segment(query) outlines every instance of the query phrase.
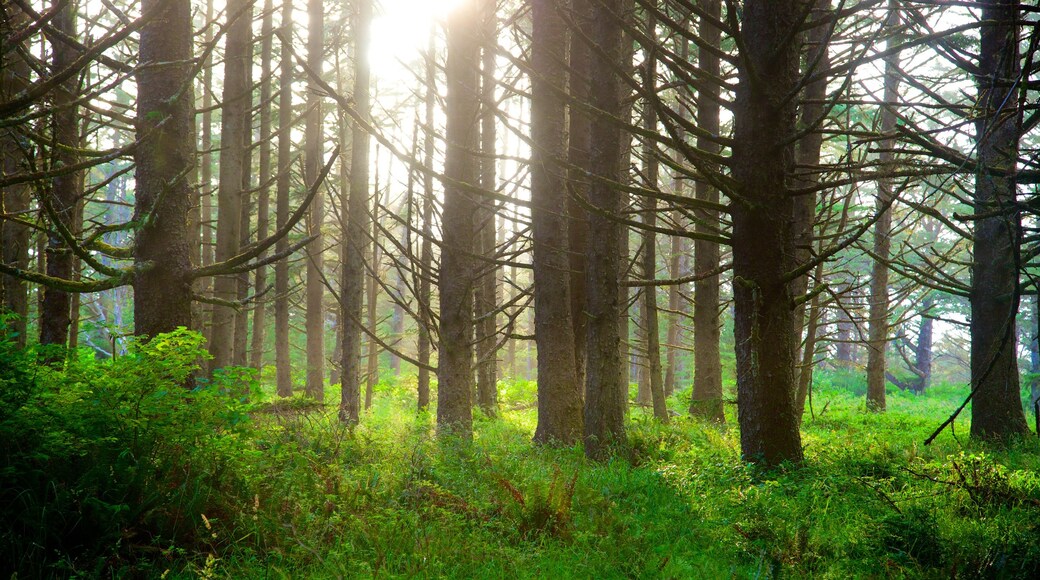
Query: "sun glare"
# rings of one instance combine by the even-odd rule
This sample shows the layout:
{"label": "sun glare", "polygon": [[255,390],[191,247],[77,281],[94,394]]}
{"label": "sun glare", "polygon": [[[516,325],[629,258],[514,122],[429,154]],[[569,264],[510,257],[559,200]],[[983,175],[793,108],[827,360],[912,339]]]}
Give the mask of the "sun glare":
{"label": "sun glare", "polygon": [[372,41],[370,62],[374,75],[380,78],[397,78],[406,74],[405,66],[417,59],[426,46],[432,29],[438,22],[443,21],[453,8],[459,4],[461,0],[383,0],[378,3],[372,25]]}

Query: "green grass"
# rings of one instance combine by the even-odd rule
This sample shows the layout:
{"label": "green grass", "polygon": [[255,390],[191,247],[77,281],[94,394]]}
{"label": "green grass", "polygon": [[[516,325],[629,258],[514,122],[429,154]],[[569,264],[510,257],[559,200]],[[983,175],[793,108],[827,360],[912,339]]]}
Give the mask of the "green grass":
{"label": "green grass", "polygon": [[[152,423],[138,425],[158,449],[152,462],[164,471],[147,479],[132,497],[149,497],[154,504],[147,511],[109,498],[115,517],[104,547],[39,555],[43,561],[20,564],[30,575],[195,578],[364,578],[368,577],[549,578],[1001,577],[1030,578],[1040,574],[1040,444],[1028,438],[1001,450],[967,440],[967,416],[927,448],[921,441],[959,404],[964,388],[940,385],[921,397],[890,391],[888,413],[869,414],[847,378],[821,373],[803,428],[805,464],[766,472],[740,461],[733,405],[727,405],[728,426],[714,426],[681,415],[665,426],[633,407],[628,423],[629,448],[607,464],[586,461],[580,447],[550,448],[531,444],[535,421],[532,382],[501,384],[502,417],[476,419],[473,442],[436,437],[432,414],[414,414],[414,378],[381,383],[361,425],[350,431],[336,421],[332,394],[324,408],[300,397],[283,402],[255,391],[246,413],[227,388],[185,404],[163,393],[146,409]],[[48,379],[63,389],[59,399],[38,399],[31,416],[51,417],[44,429],[54,432],[64,420],[86,421],[81,410],[112,377],[93,385],[82,372]],[[114,482],[145,471],[90,449],[119,447],[110,434],[95,442],[83,426],[69,455],[90,457]],[[54,505],[83,518],[86,489],[57,505],[41,494],[32,514]],[[163,443],[180,428],[163,413],[191,423],[191,440]],[[32,427],[15,413],[0,416],[0,429]],[[162,518],[176,515],[189,523],[187,530],[163,525]],[[61,485],[76,490],[85,480],[65,473]],[[684,409],[686,392],[669,402],[674,410]],[[22,481],[18,473],[4,472],[5,481]],[[102,375],[105,364],[85,363]]]}

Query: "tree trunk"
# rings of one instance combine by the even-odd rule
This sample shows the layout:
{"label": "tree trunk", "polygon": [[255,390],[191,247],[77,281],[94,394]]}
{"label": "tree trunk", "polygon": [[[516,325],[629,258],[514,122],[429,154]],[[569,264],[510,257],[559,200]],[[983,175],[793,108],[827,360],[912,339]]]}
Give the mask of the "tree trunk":
{"label": "tree trunk", "polygon": [[[257,199],[257,240],[265,239],[269,233],[271,161],[272,86],[273,26],[273,0],[265,0],[263,11],[262,29],[260,106],[259,189]],[[252,333],[250,349],[250,366],[261,372],[263,366],[264,346],[266,334],[266,298],[257,298],[253,312]],[[266,292],[267,282],[267,267],[261,266],[255,271],[254,292],[257,297]]]}
{"label": "tree trunk", "polygon": [[[891,251],[891,228],[892,218],[890,205],[893,193],[893,179],[883,178],[878,181],[877,209],[881,214],[874,226],[873,257],[869,319],[867,377],[867,409],[876,412],[884,412],[886,408],[885,392],[886,352],[889,330],[889,302],[888,289],[889,279],[888,262]],[[879,142],[879,162],[882,172],[891,167],[894,158],[893,150],[895,143],[893,134],[896,128],[897,112],[887,103],[896,103],[899,97],[899,52],[894,52],[885,57],[884,105],[880,109],[880,129],[884,136]],[[896,0],[889,0],[889,13],[887,27],[893,29],[900,25]],[[900,42],[896,39],[891,39],[888,46]]]}
{"label": "tree trunk", "polygon": [[[793,337],[796,349],[795,358],[800,361],[796,371],[796,408],[800,423],[812,380],[821,311],[819,294],[814,294],[810,302],[806,321],[806,305],[803,301],[795,310]],[[796,145],[796,182],[800,187],[810,188],[818,185],[823,134],[821,130],[813,130],[801,138]],[[817,195],[801,195],[795,202],[794,227],[796,239],[796,261],[799,266],[806,263],[811,257],[813,242]],[[804,75],[812,75],[829,67],[828,48],[829,26],[815,26],[806,35]],[[826,98],[827,79],[821,79],[805,86],[802,96],[805,102],[799,108],[799,126],[805,128],[821,122],[826,110],[823,104]],[[807,273],[792,281],[792,296],[802,300],[806,295],[810,278]],[[815,0],[814,18],[826,17],[830,7],[830,0]],[[822,282],[823,265],[816,266],[812,280]],[[805,333],[804,342],[802,336],[804,327]]]}
{"label": "tree trunk", "polygon": [[[81,171],[59,175],[53,179],[45,202],[50,206],[49,218],[50,226],[46,251],[46,272],[48,276],[64,280],[73,280],[74,253],[59,232],[60,228],[71,234],[82,191]],[[55,111],[52,117],[52,135],[54,140],[51,167],[71,166],[79,161],[76,151],[80,150],[79,108],[76,102],[79,93],[78,74],[60,85],[53,92],[52,104]],[[40,344],[67,347],[71,320],[70,315],[71,295],[64,290],[52,287],[44,287],[40,315]],[[55,0],[54,7],[57,11],[53,24],[56,30],[71,38],[76,38],[77,3]],[[79,55],[75,47],[56,39],[52,44],[52,73],[56,74],[71,66]]]}
{"label": "tree trunk", "polygon": [[[371,272],[367,280],[367,325],[369,332],[375,334],[378,329],[378,280],[381,257],[380,246],[378,242],[378,212],[380,192],[379,181],[379,150],[377,145],[375,166],[376,170],[373,190],[371,214],[371,228],[370,233],[372,244],[370,259]],[[367,359],[366,382],[364,406],[366,410],[371,407],[375,385],[378,381],[378,357],[379,349],[376,341],[368,336],[367,343]]]}
{"label": "tree trunk", "polygon": [[[418,361],[429,367],[431,359],[431,334],[430,329],[433,325],[431,296],[433,220],[433,174],[435,146],[435,107],[437,91],[436,85],[435,40],[436,36],[431,32],[428,42],[427,59],[425,65],[426,82],[423,151],[424,164],[426,169],[423,174],[422,216],[420,250],[420,272],[418,286],[419,294],[417,298],[419,312],[417,350]],[[421,412],[428,409],[430,401],[430,371],[422,365],[418,370],[417,385],[417,410]]]}
{"label": "tree trunk", "polygon": [[[495,262],[497,228],[495,211],[496,201],[488,195],[481,201],[477,227],[479,255],[484,259],[480,268],[481,273],[475,295],[476,314],[478,318],[476,330],[477,384],[477,402],[484,414],[490,417],[497,416],[497,315],[493,314],[498,305],[497,294],[499,267]],[[482,36],[483,50],[482,54],[480,176],[481,189],[491,192],[497,191],[496,162],[496,91],[495,64],[497,45],[497,0],[482,0]]]}
{"label": "tree trunk", "polygon": [[[26,345],[28,310],[28,290],[26,282],[13,276],[0,275],[3,294],[0,310],[14,314],[16,318],[8,321],[7,331],[13,334],[15,343],[22,348]],[[0,219],[0,241],[2,245],[2,259],[5,264],[24,270],[29,268],[30,228],[13,220]],[[29,81],[30,68],[15,48],[5,42],[4,51],[0,52],[0,100],[8,100],[26,87]],[[5,175],[12,175],[22,171],[29,160],[20,145],[20,137],[15,127],[0,128],[0,167]],[[27,183],[0,188],[0,211],[6,216],[17,216],[28,219],[27,213],[30,207],[30,187]],[[3,19],[0,23],[0,34],[5,40],[27,23],[27,16],[18,8],[13,5],[6,5]]]}
{"label": "tree trunk", "polygon": [[[690,414],[718,423],[725,423],[719,344],[721,335],[721,324],[719,314],[719,275],[707,275],[718,269],[720,262],[720,250],[718,244],[707,240],[694,240],[694,273],[704,277],[694,282],[694,382],[690,410]],[[705,132],[716,135],[720,132],[719,87],[712,82],[705,82],[698,92],[697,123]],[[698,210],[699,222],[694,226],[697,233],[717,234],[720,227],[719,213],[711,210]],[[699,52],[699,65],[707,77],[720,76],[720,61],[718,56],[709,50]],[[705,18],[700,22],[700,36],[707,46],[720,47],[721,31]],[[719,203],[719,191],[706,182],[696,181],[695,198],[713,203]],[[721,0],[702,0],[701,6],[706,15],[717,20],[721,18]],[[697,147],[709,153],[718,153],[719,145],[708,139],[698,137]]]}
{"label": "tree trunk", "polygon": [[620,320],[623,308],[619,283],[623,258],[617,250],[621,245],[622,227],[611,217],[619,215],[622,208],[622,194],[616,187],[602,180],[619,181],[621,169],[621,131],[615,121],[623,112],[619,82],[614,68],[622,56],[621,0],[606,0],[593,4],[590,34],[599,49],[592,59],[589,71],[591,105],[603,112],[590,120],[590,167],[597,180],[591,183],[588,192],[589,202],[597,211],[589,213],[589,237],[598,242],[589,245],[586,255],[585,312],[588,317],[586,339],[585,453],[589,458],[602,459],[608,455],[611,446],[625,443],[623,379],[626,368],[620,349]]}
{"label": "tree trunk", "polygon": [[[213,79],[212,53],[208,53],[203,63],[202,96],[202,111],[200,125],[200,165],[198,169],[199,178],[200,232],[200,265],[205,266],[211,265],[215,258],[213,216],[213,198],[215,189],[212,183],[213,155],[212,150],[213,146],[212,131]],[[212,312],[215,306],[206,303],[196,306],[198,315],[195,319],[201,326],[200,330],[207,339],[207,344],[212,344]],[[205,277],[195,281],[194,285],[198,294],[207,297],[212,297],[213,277]],[[206,26],[203,35],[203,44],[208,47],[213,41],[213,26]],[[214,0],[207,0],[205,16],[206,22],[213,22]]]}
{"label": "tree trunk", "polygon": [[[324,238],[322,234],[322,226],[324,219],[324,196],[320,187],[309,208],[307,227],[309,234],[315,238],[306,248],[306,302],[305,321],[307,366],[304,392],[318,401],[324,401],[325,329],[323,264],[324,254]],[[305,133],[304,160],[304,181],[307,187],[316,187],[320,172],[324,137],[322,129],[323,121],[320,90],[312,79],[309,83]],[[323,68],[324,28],[324,0],[308,0],[308,27],[307,58],[309,69],[320,75]]]}
{"label": "tree trunk", "polygon": [[921,303],[921,317],[918,334],[918,339],[915,349],[915,365],[919,374],[916,389],[917,394],[923,394],[930,386],[931,381],[932,361],[934,315],[931,311],[934,306],[935,298],[933,294],[929,292]]}
{"label": "tree trunk", "polygon": [[[659,337],[660,327],[658,314],[656,286],[649,286],[642,289],[642,314],[646,351],[647,386],[650,393],[654,415],[658,420],[667,423],[669,418],[663,387]],[[657,259],[655,229],[657,222],[657,198],[649,194],[644,201],[644,222],[648,227],[643,233],[643,251],[641,257],[641,265],[644,280],[656,280]],[[659,184],[659,167],[655,142],[646,136],[643,161],[648,190],[656,191]],[[655,93],[657,70],[655,49],[651,47],[647,51],[643,68],[643,87]],[[645,101],[643,113],[643,129],[649,134],[657,134],[657,115],[653,103]],[[656,19],[651,15],[647,15],[646,32],[648,38],[656,39]]]}
{"label": "tree trunk", "polygon": [[[369,182],[369,158],[370,138],[367,131],[356,121],[352,127],[352,145],[350,187],[345,227],[342,243],[346,246],[342,254],[340,296],[342,344],[340,420],[355,425],[360,417],[362,314],[364,295],[364,266],[368,245],[370,187]],[[356,109],[363,119],[369,119],[371,105],[370,100],[369,31],[372,14],[372,0],[362,0],[356,4],[354,97]]]}
{"label": "tree trunk", "polygon": [[[569,109],[569,139],[567,157],[571,167],[566,184],[567,190],[568,239],[570,278],[570,313],[573,330],[576,380],[578,385],[585,385],[586,353],[586,341],[588,317],[585,311],[585,266],[588,247],[589,214],[583,203],[587,203],[591,166],[590,117],[580,106],[574,106]],[[571,98],[580,103],[591,103],[590,82],[592,53],[586,39],[576,33],[569,36],[569,85]],[[571,0],[571,17],[579,30],[588,30],[592,23],[591,0]]]}
{"label": "tree trunk", "polygon": [[535,335],[538,363],[538,422],[534,438],[539,443],[573,444],[582,437],[582,397],[577,375],[571,308],[569,261],[567,252],[568,222],[565,172],[558,162],[567,154],[567,143],[564,131],[566,112],[563,92],[567,82],[565,62],[567,30],[556,2],[549,0],[534,0],[532,6],[533,30],[531,52],[532,109],[531,114],[532,157],[531,166],[532,225],[535,321]]}
{"label": "tree trunk", "polygon": [[1018,34],[1019,3],[1015,0],[988,0],[983,2],[978,84],[980,113],[975,125],[978,163],[974,204],[975,214],[984,216],[975,221],[972,269],[971,310],[971,370],[974,393],[971,432],[973,438],[998,440],[1029,432],[1023,413],[1017,364],[1015,318],[1019,303],[1018,273],[1021,266],[1018,253],[1021,236],[1020,218],[1016,205],[1015,174],[1019,147],[1018,122],[1020,116],[1018,95],[1014,91],[1020,77]]}
{"label": "tree trunk", "polygon": [[141,11],[158,13],[140,29],[140,66],[137,70],[137,130],[140,143],[134,150],[136,165],[136,199],[134,221],[140,225],[134,246],[134,262],[138,268],[134,282],[134,305],[135,331],[136,335],[153,336],[182,327],[192,328],[191,248],[194,244],[187,226],[192,200],[195,148],[193,94],[184,87],[191,86],[193,62],[191,4],[190,0],[142,0]]}
{"label": "tree trunk", "polygon": [[[242,219],[243,176],[247,162],[249,137],[248,125],[251,103],[250,69],[252,65],[251,28],[252,0],[229,0],[226,9],[227,27],[224,60],[224,80],[219,167],[216,262],[222,262],[236,255],[240,248]],[[233,364],[235,340],[235,310],[226,306],[213,306],[210,351],[213,357],[209,364],[211,370]],[[216,278],[214,284],[214,298],[228,302],[238,301],[238,275],[223,275]]]}
{"label": "tree trunk", "polygon": [[[252,160],[253,146],[252,142],[253,130],[252,88],[253,84],[253,43],[252,31],[250,27],[250,45],[248,50],[249,60],[246,67],[246,84],[249,92],[248,109],[243,116],[243,133],[245,140],[243,155],[241,186],[241,196],[239,202],[239,217],[240,223],[238,249],[246,248],[250,243],[250,236],[252,209],[251,199],[254,189],[252,184],[253,170]],[[234,313],[234,335],[232,355],[232,365],[244,368],[248,363],[249,334],[248,325],[250,310],[247,306],[249,291],[249,271],[236,274],[236,301],[240,306]],[[253,15],[250,13],[250,26]]]}
{"label": "tree trunk", "polygon": [[475,230],[474,218],[478,210],[478,200],[470,188],[479,183],[478,162],[474,155],[478,148],[480,42],[477,33],[480,9],[479,0],[462,0],[449,17],[447,35],[446,157],[445,162],[444,204],[442,212],[442,247],[439,277],[440,301],[440,344],[438,374],[438,429],[448,430],[467,438],[472,436],[471,394],[473,390],[472,361],[473,292],[476,265],[473,257]]}
{"label": "tree trunk", "polygon": [[[283,0],[281,22],[283,44],[280,50],[280,70],[278,116],[278,142],[276,192],[276,221],[279,229],[289,220],[290,173],[288,167],[292,158],[291,146],[293,65],[289,42],[292,37],[292,0]],[[293,395],[291,372],[289,310],[289,258],[284,258],[275,263],[275,340],[276,362],[276,389],[279,396],[286,397]],[[289,244],[286,236],[276,241],[275,252],[281,254],[288,252]]]}
{"label": "tree trunk", "polygon": [[[793,166],[794,100],[789,97],[797,87],[800,46],[791,31],[799,25],[801,0],[746,0],[741,33],[745,49],[740,60],[734,112],[734,140],[731,172],[741,196],[732,203],[736,362],[737,366],[738,408],[742,454],[746,460],[775,465],[785,461],[801,462],[802,453],[795,402],[793,326],[794,314],[788,273],[794,268],[795,238],[789,218],[794,210],[788,179]],[[768,82],[760,76],[765,70],[771,73]]]}
{"label": "tree trunk", "polygon": [[[669,310],[667,336],[666,341],[667,345],[664,384],[665,395],[670,396],[676,391],[678,378],[681,333],[684,303],[681,295],[682,285],[673,284],[668,286],[668,304]],[[680,236],[671,236],[668,260],[668,278],[676,279],[682,276],[684,259],[688,251],[688,241]],[[679,171],[673,171],[673,194],[681,196],[685,194],[685,180]],[[681,39],[679,50],[680,58],[684,61],[689,60],[689,40]],[[680,126],[676,128],[676,136],[681,142],[686,140],[685,130]],[[674,224],[682,223],[682,212],[676,210],[672,213]],[[676,165],[683,163],[682,153],[676,149],[675,160]],[[681,91],[684,98],[690,98],[689,90],[684,87]],[[684,28],[689,28],[689,19],[685,19]],[[684,114],[684,119],[689,117]]]}

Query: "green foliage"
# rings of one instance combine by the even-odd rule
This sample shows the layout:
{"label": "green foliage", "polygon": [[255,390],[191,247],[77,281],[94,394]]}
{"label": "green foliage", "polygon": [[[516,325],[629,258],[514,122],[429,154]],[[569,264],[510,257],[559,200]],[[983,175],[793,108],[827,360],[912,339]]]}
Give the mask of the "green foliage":
{"label": "green foliage", "polygon": [[245,403],[241,397],[241,376],[233,386],[219,382],[205,387],[191,388],[198,361],[205,355],[200,335],[182,330],[142,343],[131,343],[127,357],[99,362],[88,356],[70,357],[63,369],[36,363],[34,351],[21,352],[0,341],[0,383],[3,408],[0,414],[0,438],[5,441],[0,456],[0,568],[30,576],[101,573],[121,569],[144,572],[152,565],[147,557],[139,563],[135,560],[173,544],[198,548],[213,541],[212,533],[201,534],[202,513],[219,519],[227,501],[225,484],[236,477],[229,469],[230,457],[240,457]]}
{"label": "green foliage", "polygon": [[[230,368],[208,383],[191,378],[202,353],[200,337],[183,331],[130,347],[130,355],[110,362],[74,358],[63,370],[36,365],[33,356],[0,341],[3,394],[0,434],[12,443],[1,452],[2,562],[23,575],[167,575],[171,577],[639,577],[1034,577],[1040,573],[1040,480],[1037,442],[1027,439],[1003,451],[945,436],[929,448],[919,443],[959,402],[964,388],[939,384],[923,396],[892,391],[887,415],[866,413],[852,376],[822,373],[803,427],[807,460],[802,467],[763,471],[740,461],[736,429],[697,421],[681,413],[665,427],[635,407],[628,423],[629,447],[607,464],[587,462],[581,449],[533,446],[535,383],[503,380],[501,418],[476,417],[473,441],[436,436],[431,413],[415,414],[414,376],[379,382],[374,404],[355,428],[339,423],[334,406],[300,396],[281,400],[258,388],[250,372]],[[678,411],[686,406],[678,397],[669,403]]]}

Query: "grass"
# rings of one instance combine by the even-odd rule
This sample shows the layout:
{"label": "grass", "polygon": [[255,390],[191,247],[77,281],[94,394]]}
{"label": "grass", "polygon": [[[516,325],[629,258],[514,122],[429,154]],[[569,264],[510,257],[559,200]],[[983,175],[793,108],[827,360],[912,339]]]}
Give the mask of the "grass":
{"label": "grass", "polygon": [[[379,384],[374,405],[352,431],[336,421],[333,403],[323,406],[301,397],[281,401],[254,386],[250,402],[241,400],[243,375],[230,373],[208,389],[183,395],[181,370],[169,363],[171,347],[182,348],[184,361],[195,360],[189,335],[115,364],[84,361],[64,372],[40,372],[42,383],[2,409],[0,434],[37,442],[4,451],[0,473],[12,503],[0,534],[4,554],[24,554],[26,530],[58,547],[16,563],[23,576],[214,578],[584,578],[969,577],[1030,578],[1040,576],[1040,443],[1027,438],[1000,449],[966,440],[966,417],[927,448],[921,441],[959,404],[964,388],[939,384],[923,397],[890,391],[887,414],[867,413],[857,384],[848,377],[821,372],[803,428],[805,464],[765,472],[740,460],[733,405],[727,405],[728,427],[708,424],[681,414],[663,426],[638,407],[630,410],[627,450],[608,463],[587,462],[580,446],[560,448],[533,446],[535,384],[520,381],[501,384],[501,417],[476,417],[473,441],[436,437],[432,414],[415,414],[415,377]],[[69,530],[84,530],[85,521],[97,529],[95,545],[67,542]],[[10,375],[30,364],[10,353]],[[687,393],[679,392],[669,404],[682,411]]]}
{"label": "grass", "polygon": [[[825,379],[815,396],[816,414],[803,425],[807,462],[801,467],[762,472],[740,461],[736,431],[680,416],[664,427],[634,408],[629,425],[631,454],[602,465],[586,461],[579,447],[558,449],[533,446],[534,410],[515,403],[528,400],[532,384],[503,385],[504,411],[499,419],[477,418],[473,442],[435,438],[430,415],[412,415],[411,384],[382,385],[376,403],[353,433],[344,431],[325,415],[274,419],[264,430],[307,440],[308,467],[293,453],[272,454],[262,460],[264,495],[276,504],[280,495],[306,496],[265,514],[249,544],[226,544],[213,571],[227,577],[316,577],[603,578],[776,577],[1034,577],[1040,570],[1040,547],[1033,542],[1040,532],[1040,483],[1036,440],[1025,440],[1001,451],[946,434],[928,448],[920,442],[958,403],[959,389],[939,386],[924,398],[890,392],[888,414],[866,414],[862,399],[846,389],[828,386]],[[190,577],[199,566],[180,570]],[[300,480],[301,470],[315,473]]]}

